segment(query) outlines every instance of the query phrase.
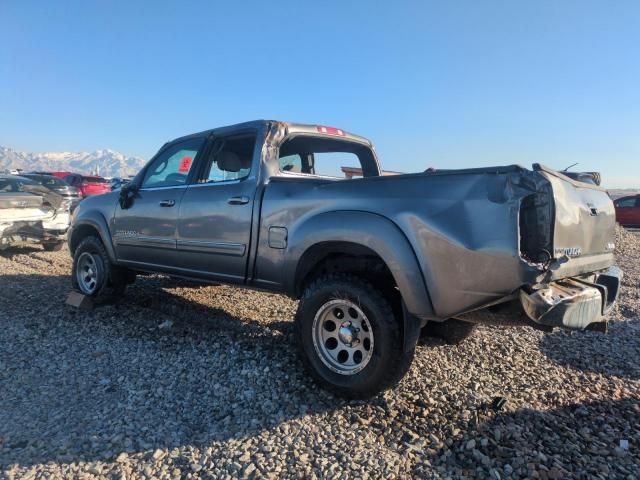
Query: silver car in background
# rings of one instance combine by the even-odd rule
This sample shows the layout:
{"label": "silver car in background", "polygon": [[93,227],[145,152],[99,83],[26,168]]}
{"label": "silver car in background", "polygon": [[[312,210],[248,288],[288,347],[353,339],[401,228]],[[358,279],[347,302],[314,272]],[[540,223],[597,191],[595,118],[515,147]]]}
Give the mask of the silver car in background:
{"label": "silver car in background", "polygon": [[26,177],[9,175],[0,175],[0,251],[12,245],[29,244],[41,244],[45,250],[52,251],[60,250],[66,239],[67,230],[69,230],[72,201]]}

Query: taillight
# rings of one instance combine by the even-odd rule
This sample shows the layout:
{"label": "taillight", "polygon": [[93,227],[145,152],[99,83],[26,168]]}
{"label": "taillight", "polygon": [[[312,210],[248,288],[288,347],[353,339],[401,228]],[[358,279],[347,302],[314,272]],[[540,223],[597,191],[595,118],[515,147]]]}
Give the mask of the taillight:
{"label": "taillight", "polygon": [[343,130],[333,127],[321,126],[317,126],[317,131],[321,133],[333,135],[344,136],[345,134]]}

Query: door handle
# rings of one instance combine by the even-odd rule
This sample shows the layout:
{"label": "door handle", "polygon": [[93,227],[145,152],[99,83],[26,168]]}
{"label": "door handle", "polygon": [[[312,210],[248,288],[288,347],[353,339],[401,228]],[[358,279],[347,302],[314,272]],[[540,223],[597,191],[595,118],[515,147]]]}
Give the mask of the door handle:
{"label": "door handle", "polygon": [[233,205],[243,205],[249,203],[250,200],[248,196],[234,196],[236,197],[232,197],[228,200],[228,204]]}
{"label": "door handle", "polygon": [[159,202],[159,205],[162,207],[173,207],[175,204],[175,200],[163,200]]}

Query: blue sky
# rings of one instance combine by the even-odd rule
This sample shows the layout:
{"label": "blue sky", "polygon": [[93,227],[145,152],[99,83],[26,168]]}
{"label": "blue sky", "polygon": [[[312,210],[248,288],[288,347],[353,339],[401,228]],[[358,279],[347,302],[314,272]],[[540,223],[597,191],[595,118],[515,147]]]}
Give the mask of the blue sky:
{"label": "blue sky", "polygon": [[579,161],[578,169],[602,171],[607,187],[640,187],[640,1],[554,1],[330,2],[131,2],[127,1],[53,2],[0,1],[0,145],[28,151],[116,149],[128,154],[150,157],[164,141],[191,132],[256,118],[272,118],[337,126],[373,139],[385,169],[417,172],[429,166],[451,168],[501,164],[542,162],[558,169]]}

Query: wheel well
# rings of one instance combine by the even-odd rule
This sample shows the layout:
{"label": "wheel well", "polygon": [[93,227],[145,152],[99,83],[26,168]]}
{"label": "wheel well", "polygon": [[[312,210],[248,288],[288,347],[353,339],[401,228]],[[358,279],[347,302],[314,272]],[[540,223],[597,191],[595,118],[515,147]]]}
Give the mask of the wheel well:
{"label": "wheel well", "polygon": [[366,246],[349,242],[322,242],[311,247],[305,252],[298,263],[295,280],[296,297],[300,297],[308,283],[318,276],[333,273],[349,273],[361,276],[385,293],[391,291],[398,292],[394,278],[384,260],[374,251]]}
{"label": "wheel well", "polygon": [[403,349],[414,348],[422,326],[421,322],[407,311],[402,300],[402,295],[390,270],[386,263],[374,250],[359,244],[348,242],[322,242],[311,247],[305,252],[298,263],[295,279],[295,293],[297,298],[301,297],[307,285],[318,276],[333,273],[350,273],[358,276],[370,283],[384,295],[390,303],[395,317],[400,323],[402,329]]}
{"label": "wheel well", "polygon": [[101,238],[98,231],[94,226],[84,224],[77,227],[73,229],[72,237],[68,239],[70,249],[72,256],[77,247],[83,239],[87,237],[92,235]]}

